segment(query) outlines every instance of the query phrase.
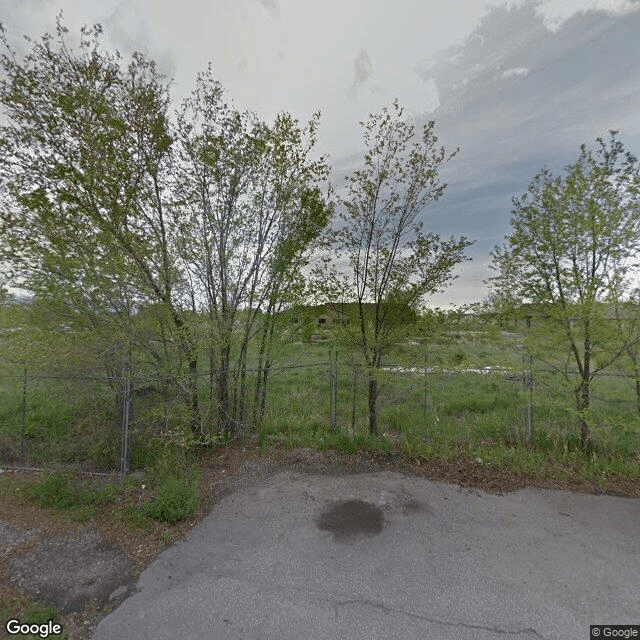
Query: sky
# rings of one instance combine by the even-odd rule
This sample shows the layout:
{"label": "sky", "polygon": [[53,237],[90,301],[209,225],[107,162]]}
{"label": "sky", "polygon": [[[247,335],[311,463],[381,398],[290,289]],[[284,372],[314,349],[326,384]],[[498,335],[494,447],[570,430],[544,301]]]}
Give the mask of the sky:
{"label": "sky", "polygon": [[0,19],[13,41],[24,33],[36,38],[53,28],[59,11],[72,32],[99,21],[104,27],[105,42],[125,55],[140,50],[156,60],[161,70],[172,78],[176,104],[191,91],[196,74],[210,63],[237,108],[254,111],[267,121],[285,110],[304,122],[321,111],[318,151],[329,155],[335,184],[359,165],[363,151],[360,122],[397,98],[413,123],[435,120],[439,142],[447,148],[461,150],[440,174],[448,185],[443,198],[422,212],[426,230],[444,235],[463,235],[476,243],[467,251],[472,260],[458,267],[457,278],[444,294],[432,297],[429,304],[445,307],[479,301],[486,296],[491,249],[510,232],[511,198],[524,192],[534,175],[545,165],[557,172],[578,157],[579,148],[617,128],[628,151],[640,155],[640,0],[554,0],[498,2],[487,0],[241,0],[59,0],[0,0]]}

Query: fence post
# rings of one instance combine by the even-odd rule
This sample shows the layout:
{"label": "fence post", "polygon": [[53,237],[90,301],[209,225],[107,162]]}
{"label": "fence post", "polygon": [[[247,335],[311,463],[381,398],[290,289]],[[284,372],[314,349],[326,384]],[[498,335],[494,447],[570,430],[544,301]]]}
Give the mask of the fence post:
{"label": "fence post", "polygon": [[335,431],[337,428],[337,391],[338,383],[337,385],[338,374],[337,353],[337,349],[334,353],[334,371],[333,388],[333,392],[334,400],[333,398],[334,414],[334,418],[332,427]]}
{"label": "fence post", "polygon": [[351,422],[352,432],[355,436],[356,415],[357,381],[357,364],[353,358],[353,388],[352,409]]}
{"label": "fence post", "polygon": [[337,398],[337,353],[333,346],[330,350],[330,426],[332,430],[336,430],[337,426],[336,410]]}
{"label": "fence post", "polygon": [[23,464],[25,461],[25,445],[24,438],[25,426],[26,408],[27,386],[27,370],[26,367],[23,371],[22,401],[21,412],[21,419],[20,442],[20,459]]}
{"label": "fence post", "polygon": [[524,355],[523,358],[524,367],[523,380],[523,388],[527,396],[527,405],[524,411],[526,437],[528,442],[532,440],[534,426],[532,400],[533,386],[533,379],[531,367],[532,359],[530,355]]}
{"label": "fence post", "polygon": [[428,393],[428,379],[427,377],[428,373],[427,360],[427,356],[425,353],[424,366],[424,423],[425,435],[429,436],[428,409],[429,396]]}
{"label": "fence post", "polygon": [[126,376],[124,382],[123,415],[122,428],[121,453],[121,466],[120,471],[122,475],[128,474],[130,465],[130,435],[129,430],[130,424],[130,415],[132,399],[131,378],[130,362],[126,369]]}

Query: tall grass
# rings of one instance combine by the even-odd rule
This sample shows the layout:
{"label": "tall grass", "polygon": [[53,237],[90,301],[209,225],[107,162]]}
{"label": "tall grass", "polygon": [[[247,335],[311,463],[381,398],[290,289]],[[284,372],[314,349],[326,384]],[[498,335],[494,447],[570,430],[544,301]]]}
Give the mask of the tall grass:
{"label": "tall grass", "polygon": [[[382,453],[400,449],[409,455],[457,455],[461,452],[497,463],[519,464],[532,469],[546,460],[548,465],[573,463],[581,454],[571,384],[537,363],[533,370],[534,390],[531,398],[522,390],[522,357],[509,341],[495,332],[460,332],[443,337],[416,336],[388,355],[379,374],[378,438],[368,435],[367,374],[355,355],[338,346],[337,430],[331,430],[329,411],[330,384],[328,363],[330,342],[288,344],[271,373],[265,417],[260,431],[252,434],[262,446],[307,447],[353,452],[363,450]],[[91,380],[29,379],[24,420],[25,459],[31,464],[75,461],[84,466],[111,469],[119,467],[120,421],[114,387]],[[186,420],[188,399],[178,385],[174,394],[167,394],[157,385],[150,384],[143,394],[134,397],[131,427],[132,468],[167,468],[157,475],[168,478],[176,468],[189,469],[193,437]],[[592,454],[597,457],[580,460],[595,470],[602,463],[631,475],[640,449],[640,421],[636,412],[632,382],[627,378],[611,375],[594,380],[592,409],[588,417],[592,428]],[[21,454],[22,381],[19,376],[0,378],[0,458],[16,462]],[[523,411],[531,400],[535,425],[531,442],[526,439]],[[203,416],[216,414],[216,407],[201,405]],[[491,373],[479,373],[473,369],[493,365]],[[207,377],[200,377],[205,399]],[[206,427],[214,431],[216,425],[205,420]]]}

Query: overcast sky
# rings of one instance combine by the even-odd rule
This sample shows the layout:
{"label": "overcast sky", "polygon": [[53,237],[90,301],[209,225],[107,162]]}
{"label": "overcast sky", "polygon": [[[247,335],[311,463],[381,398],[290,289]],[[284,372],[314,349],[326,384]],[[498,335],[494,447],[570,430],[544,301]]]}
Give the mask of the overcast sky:
{"label": "overcast sky", "polygon": [[482,281],[488,277],[489,250],[509,232],[511,196],[524,192],[534,174],[545,164],[557,171],[577,157],[579,147],[615,128],[628,149],[640,156],[640,0],[555,0],[503,3],[478,0],[229,0],[183,0],[178,3],[161,0],[0,0],[0,18],[12,38],[25,33],[35,37],[51,30],[61,9],[67,26],[76,32],[82,24],[103,23],[107,42],[125,55],[139,49],[155,59],[162,70],[174,79],[174,95],[179,100],[190,91],[195,75],[210,63],[237,108],[253,110],[268,120],[284,109],[306,122],[317,109],[323,113],[318,150],[329,154],[336,173],[356,167],[361,149],[359,122],[397,97],[415,121],[436,120],[440,142],[449,148],[462,148],[443,174],[449,185],[444,198],[424,212],[425,228],[446,235],[464,235],[477,242],[469,252],[474,261],[465,264],[453,286],[431,302],[442,306],[477,301],[487,295]]}

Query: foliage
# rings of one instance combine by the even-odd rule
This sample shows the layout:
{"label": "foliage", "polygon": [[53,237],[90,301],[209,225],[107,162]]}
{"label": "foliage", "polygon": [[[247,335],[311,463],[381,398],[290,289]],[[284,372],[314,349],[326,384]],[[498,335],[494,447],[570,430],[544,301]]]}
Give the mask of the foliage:
{"label": "foliage", "polygon": [[[313,161],[310,156],[315,145],[318,113],[304,129],[288,113],[279,114],[271,126],[259,121],[255,115],[239,112],[224,101],[222,88],[209,71],[198,75],[196,90],[185,102],[178,122],[177,137],[180,150],[180,164],[174,183],[178,206],[184,213],[181,218],[180,255],[185,286],[195,311],[206,321],[200,337],[206,342],[211,372],[210,391],[217,401],[218,424],[222,431],[234,431],[240,437],[247,422],[259,423],[264,413],[267,371],[273,364],[277,349],[277,325],[280,312],[300,299],[303,287],[301,272],[318,237],[329,222],[331,210],[319,187],[329,172],[324,159]],[[266,370],[256,377],[253,416],[248,416],[247,361],[251,339],[256,342],[256,368]]]}
{"label": "foliage", "polygon": [[57,473],[49,476],[44,479],[33,484],[27,488],[26,494],[30,501],[42,508],[52,508],[60,510],[71,510],[77,520],[84,521],[89,519],[95,514],[97,506],[113,500],[117,492],[117,488],[113,483],[109,483],[103,487],[96,487],[62,473]]}
{"label": "foliage", "polygon": [[171,524],[176,523],[194,514],[198,504],[198,496],[197,483],[188,481],[184,479],[170,476],[164,479],[159,486],[154,498],[146,503],[145,509],[148,516],[154,519]]}
{"label": "foliage", "polygon": [[[583,447],[588,445],[589,435],[590,386],[594,377],[618,358],[625,348],[609,343],[605,301],[611,301],[614,284],[628,273],[640,252],[640,171],[636,158],[627,152],[612,130],[609,141],[598,139],[595,151],[582,146],[577,161],[566,168],[561,176],[555,176],[545,167],[534,177],[527,193],[513,199],[512,231],[505,245],[494,250],[492,257],[497,276],[492,279],[493,299],[511,307],[518,303],[533,303],[535,310],[546,319],[541,333],[547,339],[542,351],[550,352],[562,345],[566,360],[553,365],[568,378],[572,372],[568,362],[573,363],[579,374],[579,383],[574,387],[576,411],[579,417]],[[530,343],[530,349],[540,349],[540,344]]]}
{"label": "foliage", "polygon": [[125,68],[118,54],[107,53],[100,47],[101,27],[83,29],[78,52],[67,43],[67,29],[58,21],[56,36],[46,35],[38,42],[27,38],[33,49],[20,61],[2,33],[5,51],[0,60],[6,76],[0,84],[0,97],[8,122],[2,128],[2,178],[8,205],[2,212],[3,257],[12,264],[14,277],[38,296],[61,303],[70,317],[84,316],[95,320],[109,314],[112,322],[130,315],[136,303],[155,294],[165,303],[172,274],[157,261],[167,245],[161,234],[164,222],[160,192],[162,174],[171,142],[167,124],[168,90],[152,62],[137,53]]}
{"label": "foliage", "polygon": [[455,156],[438,147],[434,121],[423,125],[421,138],[416,139],[415,127],[402,119],[403,110],[397,102],[362,123],[367,150],[364,159],[364,167],[347,178],[346,193],[339,198],[341,225],[336,233],[336,260],[346,257],[350,269],[344,276],[342,297],[355,298],[357,305],[356,317],[344,327],[350,343],[356,347],[369,369],[370,430],[373,435],[377,432],[376,418],[377,382],[375,371],[380,368],[382,356],[398,339],[398,329],[408,311],[417,309],[427,295],[437,292],[453,278],[452,269],[464,259],[463,251],[471,244],[464,238],[443,240],[435,233],[423,233],[419,217],[427,206],[441,197],[447,184],[439,182],[438,169]]}
{"label": "foliage", "polygon": [[[295,367],[274,369],[265,420],[257,436],[260,446],[380,453],[418,448],[440,458],[458,456],[461,447],[492,450],[480,456],[527,469],[537,466],[546,474],[555,465],[569,475],[575,463],[594,470],[597,464],[581,454],[579,433],[575,429],[576,411],[569,409],[575,374],[562,386],[557,382],[562,377],[538,360],[533,360],[533,413],[535,422],[532,441],[527,441],[522,412],[529,398],[522,391],[522,359],[513,346],[521,337],[495,337],[491,328],[469,331],[459,326],[429,342],[416,337],[398,346],[392,356],[384,359],[379,379],[380,395],[378,418],[382,438],[368,435],[367,371],[340,348],[337,371],[337,430],[329,429],[329,378],[326,371],[328,344],[290,344],[281,358]],[[632,477],[637,463],[640,424],[633,400],[633,379],[626,377],[622,359],[593,381],[590,423],[592,450],[600,467]],[[157,395],[135,400],[133,411],[135,417],[134,458],[145,471],[147,487],[160,486],[167,477],[178,477],[188,483],[198,483],[199,454],[203,449],[180,416],[174,423],[156,419],[164,412],[147,410],[165,402],[172,412],[175,400]],[[94,387],[81,387],[84,402],[97,413],[86,413],[73,402],[72,411],[55,418],[62,406],[47,405],[54,415],[49,422],[61,425],[59,432],[38,429],[28,412],[26,430],[36,433],[43,450],[50,453],[50,460],[65,460],[71,448],[85,465],[95,442],[110,443],[115,453],[108,468],[118,468],[119,431],[96,428],[102,405]],[[119,514],[130,528],[146,528],[152,525],[145,506],[126,491],[118,496]],[[8,448],[19,451],[19,419],[10,431],[7,420],[1,420],[0,455],[6,456]],[[41,381],[43,396],[72,398],[72,388],[49,379]],[[99,506],[73,497],[76,504],[65,511],[75,518],[86,518]],[[99,490],[101,485],[76,477],[65,474],[72,486]],[[19,407],[21,386],[18,378],[16,406],[9,388],[0,403]],[[3,479],[0,493],[11,491],[10,477]],[[28,395],[32,402],[35,390],[30,381]],[[32,449],[27,449],[27,460],[33,465]],[[217,451],[228,448],[222,444],[212,443]],[[143,454],[135,454],[137,447],[145,447]],[[67,489],[65,482],[60,493],[63,498]],[[491,374],[482,368],[492,365]],[[428,410],[425,415],[425,386]]]}
{"label": "foliage", "polygon": [[[123,376],[133,349],[142,354],[166,376],[166,369],[184,357],[193,367],[194,355],[187,331],[172,253],[175,224],[166,206],[167,176],[172,160],[172,139],[168,117],[169,89],[152,60],[135,53],[128,64],[102,46],[102,27],[83,28],[78,47],[71,46],[66,29],[58,18],[56,32],[36,41],[26,38],[32,48],[21,60],[1,32],[5,51],[0,58],[4,74],[0,86],[0,103],[5,110],[0,134],[0,178],[4,205],[0,210],[0,260],[11,269],[12,281],[34,293],[37,306],[56,316],[77,339],[92,343],[89,351],[112,380]],[[134,318],[138,309],[153,303],[163,312],[156,315],[152,336]],[[117,406],[122,406],[121,387],[116,384],[114,391]]]}
{"label": "foliage", "polygon": [[[622,278],[616,280],[615,286],[612,290],[611,301],[614,311],[614,319],[620,341],[623,346],[628,369],[634,380],[637,412],[640,416],[640,287],[634,287],[630,278],[626,281]],[[627,298],[623,296],[622,292],[631,290]]]}
{"label": "foliage", "polygon": [[[131,372],[130,360],[136,360],[136,375],[177,379],[187,367],[190,426],[195,435],[206,432],[210,410],[203,415],[198,362],[206,353],[210,368],[207,406],[215,405],[215,427],[241,435],[246,424],[260,421],[264,413],[268,372],[276,357],[280,340],[279,312],[299,299],[303,286],[301,272],[320,233],[330,221],[331,207],[320,187],[329,172],[324,159],[312,160],[319,115],[303,128],[290,114],[280,113],[271,126],[227,104],[210,68],[198,77],[195,90],[174,122],[169,115],[170,87],[152,60],[136,52],[128,63],[103,47],[101,25],[82,29],[79,45],[73,48],[66,29],[59,18],[55,34],[27,40],[32,48],[21,60],[1,32],[5,51],[0,58],[5,77],[0,82],[0,103],[5,111],[0,133],[0,179],[4,206],[0,210],[0,260],[10,268],[12,281],[32,291],[38,304],[55,311],[75,336],[85,341],[113,381],[117,407],[123,404],[121,379]],[[246,365],[251,354],[262,373],[249,383]],[[250,391],[254,394],[253,415],[247,415]]]}

